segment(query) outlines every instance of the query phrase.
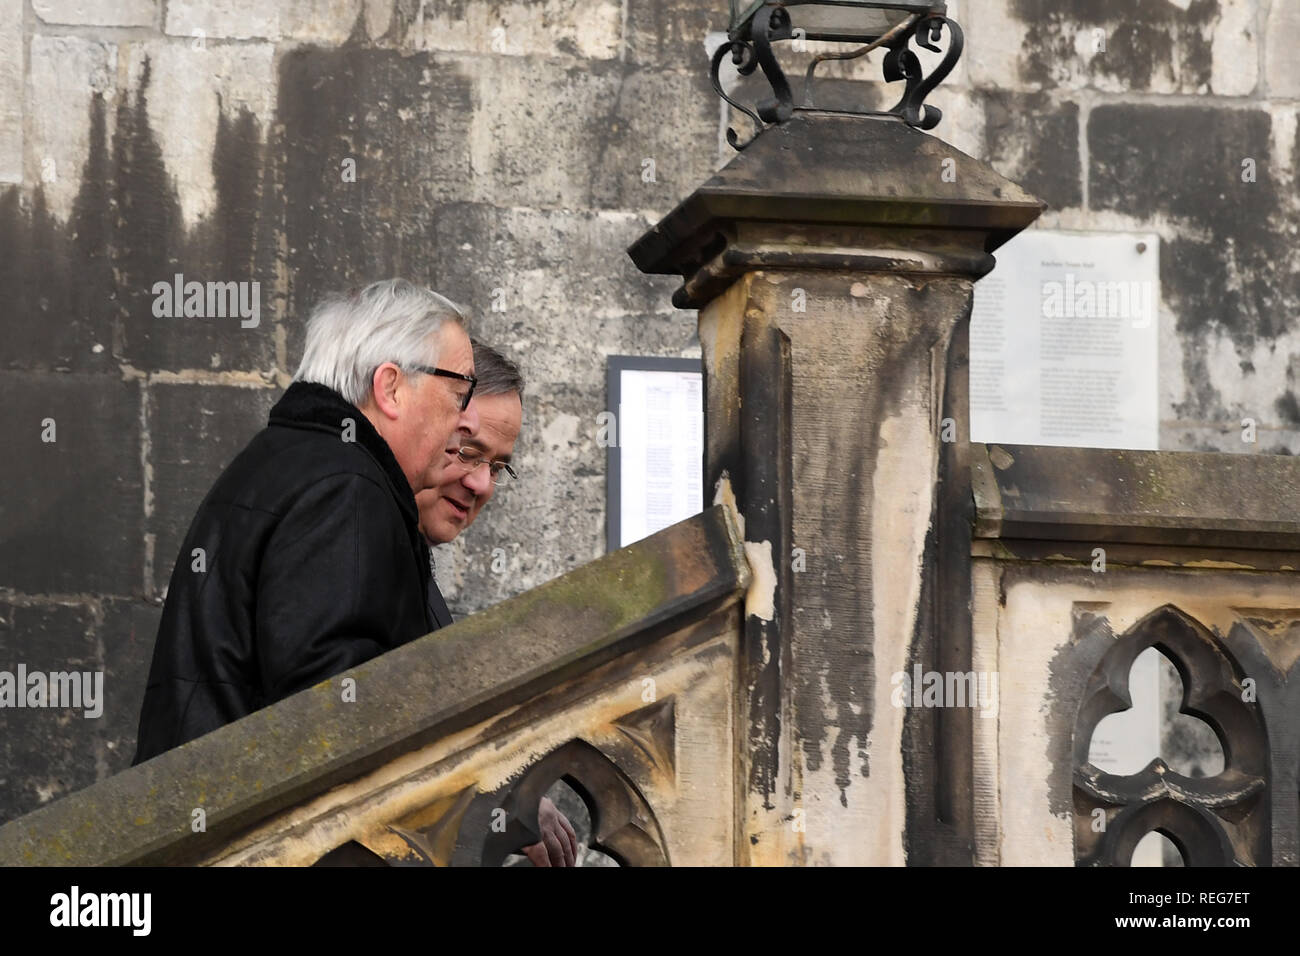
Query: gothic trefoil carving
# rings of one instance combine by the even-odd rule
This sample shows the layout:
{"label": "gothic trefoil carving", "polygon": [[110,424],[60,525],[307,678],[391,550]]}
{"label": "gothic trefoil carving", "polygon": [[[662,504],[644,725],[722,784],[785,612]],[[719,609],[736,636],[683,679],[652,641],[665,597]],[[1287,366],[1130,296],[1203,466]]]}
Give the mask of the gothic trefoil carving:
{"label": "gothic trefoil carving", "polygon": [[[1075,722],[1073,743],[1076,862],[1085,866],[1128,865],[1138,841],[1153,829],[1163,834],[1179,849],[1187,865],[1267,865],[1271,864],[1269,787],[1271,763],[1264,716],[1253,692],[1256,678],[1232,650],[1181,609],[1167,603],[1146,616],[1113,643],[1090,677]],[[1184,684],[1180,712],[1204,720],[1220,739],[1225,761],[1222,772],[1204,779],[1183,776],[1158,757],[1137,773],[1123,776],[1104,772],[1089,762],[1089,747],[1097,724],[1106,716],[1130,708],[1129,677],[1135,658],[1150,647],[1156,647],[1174,664]]]}

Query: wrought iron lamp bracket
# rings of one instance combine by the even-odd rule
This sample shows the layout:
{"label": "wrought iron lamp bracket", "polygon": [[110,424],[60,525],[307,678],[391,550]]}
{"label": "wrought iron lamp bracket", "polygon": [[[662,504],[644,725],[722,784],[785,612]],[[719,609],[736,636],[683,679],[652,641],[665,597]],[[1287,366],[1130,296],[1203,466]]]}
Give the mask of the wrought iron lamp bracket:
{"label": "wrought iron lamp bracket", "polygon": [[[856,59],[879,47],[888,49],[882,65],[885,82],[906,81],[902,97],[891,109],[883,111],[852,111],[855,115],[899,117],[911,127],[926,130],[934,129],[942,118],[942,110],[923,101],[952,71],[964,49],[964,35],[958,23],[943,14],[913,15],[876,40],[850,52],[821,54],[813,59],[806,73],[803,104],[795,106],[793,92],[772,47],[776,42],[794,39],[797,31],[792,28],[789,14],[785,7],[775,3],[761,9],[751,18],[747,34],[724,41],[713,54],[710,71],[713,88],[724,101],[749,117],[756,131],[742,143],[735,129],[727,128],[727,141],[734,149],[743,150],[767,127],[789,120],[796,110],[815,110],[812,92],[815,69],[822,61]],[[721,63],[729,54],[739,75],[748,76],[761,67],[774,95],[758,102],[753,110],[726,93],[720,79]],[[942,61],[926,76],[919,57],[909,46],[913,39],[919,47],[935,52],[945,52]],[[946,53],[939,45],[946,29],[949,35]]]}

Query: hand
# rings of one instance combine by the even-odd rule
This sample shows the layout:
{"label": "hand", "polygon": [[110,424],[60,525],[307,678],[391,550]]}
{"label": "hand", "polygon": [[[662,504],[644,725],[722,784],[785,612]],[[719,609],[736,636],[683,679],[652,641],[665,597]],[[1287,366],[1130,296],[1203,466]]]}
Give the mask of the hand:
{"label": "hand", "polygon": [[575,830],[564,816],[548,798],[543,797],[539,803],[538,816],[542,841],[521,849],[535,867],[569,867],[576,866],[578,843]]}

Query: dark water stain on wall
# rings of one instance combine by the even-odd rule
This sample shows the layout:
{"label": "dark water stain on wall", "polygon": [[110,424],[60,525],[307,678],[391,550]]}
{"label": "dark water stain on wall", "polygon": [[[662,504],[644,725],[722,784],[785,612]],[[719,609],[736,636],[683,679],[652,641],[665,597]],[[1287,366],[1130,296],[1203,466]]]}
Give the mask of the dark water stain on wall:
{"label": "dark water stain on wall", "polygon": [[987,91],[982,94],[985,123],[985,158],[999,171],[1056,209],[1082,206],[1082,167],[1079,138],[1079,106],[1073,102],[1053,103],[1049,94]]}
{"label": "dark water stain on wall", "polygon": [[273,357],[273,336],[270,320],[246,329],[238,317],[155,316],[155,283],[172,281],[178,273],[187,281],[260,282],[251,267],[251,250],[254,243],[256,196],[261,190],[257,121],[246,110],[234,121],[220,120],[212,152],[217,202],[216,212],[187,229],[183,221],[180,202],[148,117],[149,70],[147,66],[133,105],[124,101],[118,111],[112,163],[114,229],[110,245],[120,298],[119,312],[123,333],[121,356],[139,368],[154,369],[189,368],[267,368]]}
{"label": "dark water stain on wall", "polygon": [[13,186],[0,195],[0,293],[7,305],[6,341],[3,353],[5,368],[23,368],[71,370],[90,350],[89,333],[80,322],[75,325],[60,323],[60,317],[68,314],[69,242],[49,216],[42,188],[34,189],[29,205],[24,205],[21,190]]}
{"label": "dark water stain on wall", "polygon": [[[5,766],[21,771],[0,788],[0,820],[21,815],[49,798],[126,767],[133,750],[134,728],[154,634],[153,583],[145,583],[145,536],[152,532],[158,539],[155,576],[164,579],[175,555],[174,528],[183,528],[224,462],[206,451],[221,443],[195,441],[172,482],[165,466],[155,475],[153,515],[144,515],[143,449],[152,441],[151,465],[168,462],[200,424],[247,437],[230,414],[249,390],[213,386],[204,390],[212,420],[176,428],[145,426],[140,409],[147,404],[156,413],[172,392],[134,381],[123,381],[122,364],[143,371],[215,367],[266,368],[274,358],[272,323],[244,330],[237,319],[155,317],[153,285],[182,272],[187,280],[249,281],[258,232],[262,166],[259,123],[248,111],[222,115],[213,145],[216,209],[186,229],[174,182],[148,117],[151,72],[146,64],[138,86],[116,102],[94,94],[87,109],[88,151],[66,221],[49,209],[42,184],[0,191],[0,295],[7,305],[1,386],[13,411],[5,437],[20,452],[0,461],[0,483],[13,493],[0,500],[0,584],[36,599],[28,625],[9,635],[14,654],[35,662],[44,652],[41,620],[55,620],[60,633],[73,626],[43,604],[45,594],[75,595],[81,610],[100,608],[76,626],[90,647],[103,647],[111,682],[104,723],[92,734],[70,734],[66,725],[45,722],[23,734],[6,734]],[[57,442],[42,446],[34,426],[48,415],[57,421]],[[90,774],[64,773],[63,753]]]}
{"label": "dark water stain on wall", "polygon": [[[48,210],[42,186],[36,186],[26,200],[20,187],[9,187],[0,197],[0,295],[7,304],[4,368],[40,371],[101,371],[111,369],[112,320],[94,286],[111,276],[105,237],[109,222],[105,193],[107,178],[102,168],[106,137],[103,99],[98,96],[92,101],[89,134],[91,149],[69,224],[61,224]],[[103,346],[99,353],[92,351],[96,344]]]}
{"label": "dark water stain on wall", "polygon": [[470,80],[457,67],[425,54],[411,55],[350,45],[335,49],[304,48],[287,53],[280,66],[278,120],[284,132],[274,149],[289,289],[285,310],[296,319],[290,330],[290,355],[297,353],[301,319],[322,293],[397,274],[440,288],[451,267],[439,252],[433,217],[439,203],[462,200],[472,181],[469,135],[473,106]]}
{"label": "dark water stain on wall", "polygon": [[1080,31],[1105,30],[1105,50],[1084,68],[1090,76],[1105,75],[1116,79],[1132,90],[1148,90],[1157,74],[1178,78],[1181,88],[1194,90],[1210,83],[1212,63],[1212,32],[1219,15],[1218,0],[1193,0],[1186,11],[1166,0],[1104,0],[1012,0],[1012,14],[1032,28],[1018,67],[1022,81],[1054,87],[1061,66],[1078,61],[1076,42]]}
{"label": "dark water stain on wall", "polygon": [[207,267],[220,276],[252,275],[256,260],[262,174],[262,146],[259,122],[247,108],[241,108],[237,116],[231,119],[223,109],[218,113],[218,126],[212,164],[217,200],[213,216],[205,226],[205,236],[201,246],[207,253]]}
{"label": "dark water stain on wall", "polygon": [[[1073,614],[1073,627],[1070,641],[1061,645],[1049,661],[1047,690],[1042,710],[1046,715],[1046,746],[1044,761],[1049,811],[1058,817],[1071,818],[1074,811],[1073,784],[1076,721],[1087,684],[1103,657],[1114,645],[1116,638],[1102,604],[1093,610],[1076,602]],[[1032,569],[1016,576],[1021,580],[1032,580],[1047,586],[1068,576],[1050,569]]]}
{"label": "dark water stain on wall", "polygon": [[1296,211],[1295,196],[1276,178],[1271,145],[1272,118],[1265,110],[1114,104],[1093,109],[1089,122],[1091,207],[1121,212],[1150,221],[1167,220],[1174,228],[1164,234],[1160,272],[1162,298],[1175,313],[1184,348],[1184,374],[1189,384],[1187,400],[1174,408],[1180,417],[1203,420],[1228,418],[1221,396],[1210,384],[1206,346],[1214,332],[1230,336],[1243,360],[1242,375],[1254,374],[1245,357],[1260,342],[1272,341],[1287,331],[1300,307],[1300,282],[1291,264],[1294,259],[1291,225]]}
{"label": "dark water stain on wall", "polygon": [[118,107],[112,157],[111,215],[114,226],[108,245],[117,280],[121,339],[115,350],[135,366],[151,369],[168,367],[168,343],[179,339],[168,326],[160,326],[153,314],[153,286],[157,281],[171,280],[176,271],[183,271],[184,249],[180,205],[162,158],[161,150],[149,122],[146,101],[151,72],[147,63],[133,105],[127,97]]}
{"label": "dark water stain on wall", "polygon": [[258,121],[245,110],[234,121],[222,116],[214,145],[217,210],[188,231],[183,224],[179,199],[148,118],[149,69],[146,63],[139,88],[117,106],[112,146],[108,142],[105,99],[96,94],[89,108],[89,151],[68,222],[50,215],[40,186],[25,201],[20,188],[6,190],[0,201],[0,292],[13,307],[9,317],[14,346],[6,351],[5,367],[34,370],[109,371],[122,361],[142,370],[190,368],[266,367],[272,355],[270,325],[242,329],[238,318],[203,318],[154,315],[155,282],[172,282],[178,272],[188,281],[251,281],[261,182]]}

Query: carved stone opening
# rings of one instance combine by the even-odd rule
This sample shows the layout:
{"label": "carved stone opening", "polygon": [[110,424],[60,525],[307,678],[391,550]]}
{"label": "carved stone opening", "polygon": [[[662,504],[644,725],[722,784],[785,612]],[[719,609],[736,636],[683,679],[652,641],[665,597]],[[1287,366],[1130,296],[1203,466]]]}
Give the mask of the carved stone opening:
{"label": "carved stone opening", "polygon": [[[1137,774],[1155,757],[1163,759],[1174,771],[1190,778],[1203,778],[1221,773],[1225,765],[1223,745],[1213,727],[1196,717],[1180,711],[1186,692],[1176,665],[1154,645],[1134,657],[1128,685],[1133,709],[1114,712],[1102,718],[1094,729],[1089,752],[1089,761],[1113,774]],[[1117,752],[1108,749],[1121,742],[1125,745]]]}
{"label": "carved stone opening", "polygon": [[[350,841],[322,856],[314,866],[471,866],[500,867],[523,847],[539,842],[538,806],[542,796],[557,793],[557,785],[568,787],[585,808],[590,820],[588,849],[620,866],[669,866],[666,841],[651,806],[627,774],[600,750],[583,740],[572,740],[534,763],[519,779],[491,792],[479,792],[475,786],[447,796],[387,827],[388,835],[380,840]],[[671,721],[672,698],[628,716],[647,715],[654,728]],[[640,748],[628,747],[628,754],[643,754]]]}
{"label": "carved stone opening", "polygon": [[[578,845],[576,866],[587,867],[619,867],[617,861],[592,846],[593,832],[591,813],[586,801],[562,778],[554,783],[545,795],[566,818],[574,829]],[[524,853],[514,853],[506,857],[503,866],[532,867],[533,863]]]}
{"label": "carved stone opening", "polygon": [[586,741],[572,740],[538,761],[515,783],[474,798],[460,825],[452,865],[499,867],[507,855],[539,840],[537,813],[540,800],[556,781],[563,780],[582,798],[592,817],[592,839],[590,845],[622,866],[669,866],[666,842],[650,805],[630,778],[606,756]]}
{"label": "carved stone opening", "polygon": [[1133,867],[1153,866],[1158,867],[1184,867],[1186,863],[1177,844],[1158,829],[1153,829],[1141,838],[1136,845],[1129,864]]}
{"label": "carved stone opening", "polygon": [[[1154,829],[1174,843],[1188,866],[1270,864],[1268,787],[1269,765],[1267,737],[1259,711],[1243,688],[1244,672],[1234,657],[1208,630],[1176,607],[1168,604],[1148,614],[1115,642],[1092,673],[1074,727],[1074,792],[1076,860],[1079,865],[1129,865],[1138,842]],[[1203,778],[1184,777],[1158,756],[1137,774],[1119,775],[1103,772],[1088,760],[1094,729],[1106,716],[1132,707],[1128,681],[1136,657],[1154,646],[1175,665],[1184,687],[1180,711],[1208,723],[1224,747],[1223,772]]]}

